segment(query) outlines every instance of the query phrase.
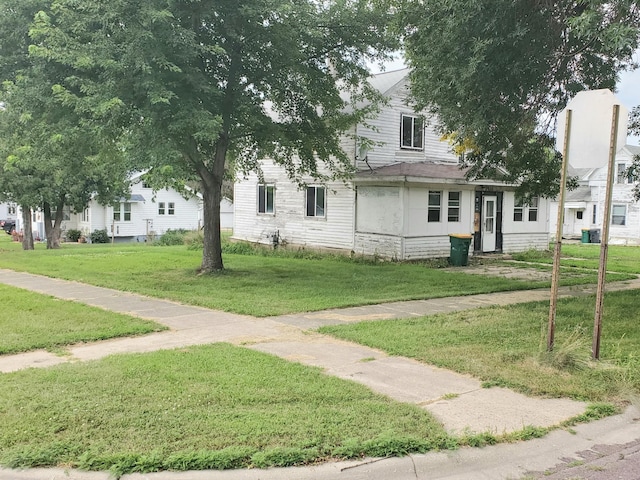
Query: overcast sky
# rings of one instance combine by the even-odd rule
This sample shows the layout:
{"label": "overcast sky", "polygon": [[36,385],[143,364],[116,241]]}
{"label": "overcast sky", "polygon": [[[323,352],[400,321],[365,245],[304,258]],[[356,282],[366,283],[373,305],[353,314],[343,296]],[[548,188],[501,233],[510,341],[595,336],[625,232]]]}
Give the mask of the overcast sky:
{"label": "overcast sky", "polygon": [[[616,95],[622,104],[631,112],[633,107],[640,105],[640,68],[630,72],[623,72],[620,76],[620,80],[617,86],[617,90]],[[402,59],[399,54],[395,61],[386,64],[385,71],[390,71],[402,68],[405,66]],[[640,137],[628,137],[627,143],[635,145],[640,145]],[[640,63],[640,49],[634,55],[635,62]],[[372,72],[378,72],[381,70],[376,66],[372,66]]]}

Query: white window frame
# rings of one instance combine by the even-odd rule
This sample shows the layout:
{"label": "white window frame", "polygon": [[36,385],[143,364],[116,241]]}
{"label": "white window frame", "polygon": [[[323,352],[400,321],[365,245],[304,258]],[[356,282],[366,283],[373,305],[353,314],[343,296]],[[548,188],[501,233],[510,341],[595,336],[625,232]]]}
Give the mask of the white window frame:
{"label": "white window frame", "polygon": [[[275,215],[275,184],[262,183],[264,184],[258,184],[257,191],[257,213],[263,215]],[[271,202],[268,200],[271,199]]]}
{"label": "white window frame", "polygon": [[[619,204],[612,205],[612,210],[611,225],[621,226],[625,226],[626,222],[627,206]],[[616,223],[616,218],[620,219]],[[622,214],[618,213],[622,210]]]}
{"label": "white window frame", "polygon": [[[442,219],[442,191],[433,191],[429,190],[428,193],[428,200],[427,223],[440,223]],[[435,201],[437,196],[437,202]]]}
{"label": "white window frame", "polygon": [[129,222],[131,221],[131,202],[125,202],[123,203],[118,203],[113,206],[113,221],[118,222],[122,221]]}
{"label": "white window frame", "polygon": [[7,208],[7,214],[10,215],[14,216],[17,215],[17,208],[15,204],[9,204]]}
{"label": "white window frame", "polygon": [[513,222],[524,222],[525,220],[529,222],[537,222],[539,219],[539,197],[532,197],[529,203],[525,203],[523,199],[516,196],[514,201]]}
{"label": "white window frame", "polygon": [[[458,223],[461,221],[460,210],[461,203],[462,193],[461,191],[448,191],[448,204],[447,221],[451,223]],[[452,198],[452,194],[457,194],[457,199]]]}
{"label": "white window frame", "polygon": [[87,223],[89,222],[89,208],[87,207],[83,210],[82,215],[82,222]]}
{"label": "white window frame", "polygon": [[167,209],[167,214],[170,215],[175,215],[175,202],[168,202]]}
{"label": "white window frame", "polygon": [[[424,118],[418,115],[406,114],[401,114],[400,129],[400,145],[401,149],[417,150],[420,151],[424,149]],[[408,142],[405,141],[406,126],[411,129],[411,135]]]}
{"label": "white window frame", "polygon": [[616,184],[628,184],[633,183],[633,179],[629,176],[626,163],[616,163]]}
{"label": "white window frame", "polygon": [[159,202],[158,205],[158,215],[165,215],[166,211],[166,206],[165,202]]}
{"label": "white window frame", "polygon": [[321,185],[309,185],[305,191],[305,216],[308,218],[326,218],[326,206],[327,200],[326,191],[326,187]]}

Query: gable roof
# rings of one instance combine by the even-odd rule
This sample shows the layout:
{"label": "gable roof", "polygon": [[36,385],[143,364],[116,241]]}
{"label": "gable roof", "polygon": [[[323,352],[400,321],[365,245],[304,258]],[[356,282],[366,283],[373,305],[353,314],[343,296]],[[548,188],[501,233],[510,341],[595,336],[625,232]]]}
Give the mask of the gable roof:
{"label": "gable roof", "polygon": [[394,87],[400,83],[409,75],[410,69],[408,68],[401,69],[372,75],[369,81],[370,85],[384,95],[388,94]]}

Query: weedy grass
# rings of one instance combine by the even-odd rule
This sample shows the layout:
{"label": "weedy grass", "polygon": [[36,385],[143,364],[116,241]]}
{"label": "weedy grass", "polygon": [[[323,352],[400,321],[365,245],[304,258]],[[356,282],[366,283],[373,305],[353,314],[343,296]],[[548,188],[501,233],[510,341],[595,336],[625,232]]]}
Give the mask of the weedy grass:
{"label": "weedy grass", "polygon": [[[562,244],[561,265],[567,267],[576,267],[597,270],[599,265],[601,244]],[[640,274],[640,246],[633,246],[609,245],[607,251],[607,270],[611,272],[617,272],[633,274]],[[529,250],[529,251],[512,255],[514,260],[534,263],[549,264],[553,264],[553,256],[552,251],[543,251]]]}
{"label": "weedy grass", "polygon": [[563,299],[558,302],[554,353],[546,354],[540,332],[546,332],[549,303],[544,302],[495,307],[403,320],[361,322],[356,324],[322,327],[321,332],[383,350],[389,354],[410,357],[420,361],[474,376],[484,381],[484,387],[505,386],[527,394],[550,397],[567,397],[592,402],[625,403],[640,392],[640,311],[637,307],[637,291],[608,292],[605,298],[600,362],[589,361],[595,301],[594,297]]}
{"label": "weedy grass", "polygon": [[167,329],[157,323],[80,304],[0,284],[0,296],[3,300],[0,312],[0,355],[22,352],[38,349],[47,349],[60,353],[60,348],[73,343],[94,341],[118,337],[139,335]]}
{"label": "weedy grass", "polygon": [[162,470],[215,469],[301,465],[333,458],[355,458],[367,455],[382,456],[455,447],[455,443],[429,413],[413,405],[399,403],[355,383],[327,376],[319,369],[288,362],[266,354],[226,344],[215,344],[154,353],[112,356],[98,361],[22,371],[0,376],[0,425],[0,463],[13,468],[62,465],[93,470],[110,470],[116,474]]}
{"label": "weedy grass", "polygon": [[[217,274],[197,275],[202,253],[182,245],[161,247],[141,244],[92,245],[82,244],[64,244],[59,250],[46,250],[43,245],[37,245],[36,251],[24,252],[0,236],[0,266],[7,268],[108,287],[215,309],[257,316],[266,316],[388,302],[526,289],[550,286],[548,281],[522,280],[481,276],[429,267],[433,263],[407,263],[383,262],[371,259],[325,256],[305,251],[289,252],[250,248],[246,245],[225,243],[225,249],[238,249],[244,253],[225,253],[224,258],[226,270]],[[594,283],[597,277],[595,273],[577,279],[572,277],[562,280],[567,284]]]}

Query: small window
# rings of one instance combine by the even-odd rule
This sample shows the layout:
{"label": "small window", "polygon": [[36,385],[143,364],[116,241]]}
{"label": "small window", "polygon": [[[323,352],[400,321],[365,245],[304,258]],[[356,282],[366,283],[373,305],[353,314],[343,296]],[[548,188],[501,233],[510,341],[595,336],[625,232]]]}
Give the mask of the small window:
{"label": "small window", "polygon": [[597,206],[595,205],[593,205],[592,212],[592,223],[595,224],[597,223]]}
{"label": "small window", "polygon": [[513,218],[514,222],[519,222],[523,221],[524,203],[522,198],[516,197],[514,207],[514,214]]}
{"label": "small window", "polygon": [[533,197],[529,206],[528,219],[529,221],[533,222],[537,221],[538,217],[538,197]]}
{"label": "small window", "polygon": [[118,203],[113,206],[113,220],[116,221],[120,221],[121,219],[121,205]]}
{"label": "small window", "polygon": [[448,222],[460,222],[460,202],[461,192],[448,192]]}
{"label": "small window", "polygon": [[168,205],[168,215],[174,215],[175,213],[175,203],[173,202],[169,202]]}
{"label": "small window", "polygon": [[270,214],[274,214],[275,187],[272,185],[260,184],[262,185],[258,185],[258,213]]}
{"label": "small window", "polygon": [[82,213],[82,222],[89,222],[89,208],[85,208]]}
{"label": "small window", "polygon": [[124,221],[131,221],[131,203],[124,203]]}
{"label": "small window", "polygon": [[306,190],[306,217],[325,217],[325,187],[319,186],[309,186]]}
{"label": "small window", "polygon": [[15,216],[16,214],[16,206],[14,205],[9,205],[7,211],[8,215],[12,215]]}
{"label": "small window", "polygon": [[578,210],[576,213],[576,219],[579,220],[583,220],[583,212],[582,210]]}
{"label": "small window", "polygon": [[427,222],[440,222],[441,206],[441,200],[442,192],[438,191],[429,191],[428,198],[428,215]]}
{"label": "small window", "polygon": [[148,181],[143,180],[142,183],[142,188],[147,189],[151,189],[151,186],[146,182]]}
{"label": "small window", "polygon": [[622,226],[626,225],[626,205],[613,205],[612,210],[612,225],[617,225]]}
{"label": "small window", "polygon": [[158,207],[158,214],[161,215],[165,215],[165,202],[159,202]]}
{"label": "small window", "polygon": [[620,184],[631,183],[633,182],[633,180],[631,176],[630,176],[625,163],[618,163],[617,166],[617,178],[616,183]]}
{"label": "small window", "polygon": [[423,146],[424,130],[424,122],[422,118],[418,116],[401,114],[401,130],[400,134],[401,138],[401,148],[422,150]]}

